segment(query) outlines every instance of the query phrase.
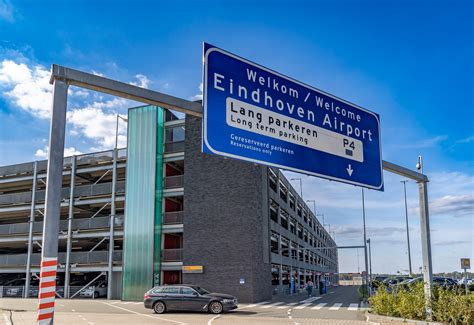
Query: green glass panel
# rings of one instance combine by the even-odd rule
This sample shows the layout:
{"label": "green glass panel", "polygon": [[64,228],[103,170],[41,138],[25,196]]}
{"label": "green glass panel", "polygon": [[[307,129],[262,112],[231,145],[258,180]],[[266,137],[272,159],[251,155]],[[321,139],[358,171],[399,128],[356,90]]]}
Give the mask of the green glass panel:
{"label": "green glass panel", "polygon": [[161,238],[156,238],[155,230],[156,206],[156,181],[162,174],[162,167],[157,172],[157,133],[162,133],[162,129],[158,132],[157,124],[159,113],[162,109],[152,106],[129,109],[128,122],[128,143],[126,179],[125,219],[124,230],[123,261],[123,281],[122,300],[143,300],[143,294],[153,286],[155,241],[161,242]]}
{"label": "green glass panel", "polygon": [[164,130],[164,111],[162,108],[158,108],[157,113],[157,128],[156,141],[156,169],[155,192],[155,216],[154,239],[154,285],[160,285],[161,257],[161,227],[162,223],[163,181],[164,176],[163,173]]}

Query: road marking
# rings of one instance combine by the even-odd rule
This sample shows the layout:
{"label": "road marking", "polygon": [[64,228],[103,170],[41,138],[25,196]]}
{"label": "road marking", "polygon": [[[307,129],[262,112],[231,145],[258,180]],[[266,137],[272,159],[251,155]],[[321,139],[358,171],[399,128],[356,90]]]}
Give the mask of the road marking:
{"label": "road marking", "polygon": [[269,304],[261,306],[260,308],[269,308],[274,307],[278,305],[285,303],[283,302],[277,302],[275,303]]}
{"label": "road marking", "polygon": [[312,304],[310,301],[309,303],[305,303],[294,308],[295,309],[303,309],[308,306]]}
{"label": "road marking", "polygon": [[12,323],[10,321],[9,317],[5,314],[3,314],[3,319],[4,317],[5,323],[7,325],[12,325]]}
{"label": "road marking", "polygon": [[322,308],[328,304],[326,303],[319,303],[319,304],[311,308],[311,309],[318,310]]}
{"label": "road marking", "polygon": [[217,315],[213,317],[208,321],[207,325],[211,325],[213,321],[221,316],[221,314],[220,314],[218,315]]}
{"label": "road marking", "polygon": [[331,308],[330,306],[329,310],[339,310],[342,305],[342,303],[335,303]]}
{"label": "road marking", "polygon": [[122,302],[122,304],[132,304],[135,302]]}
{"label": "road marking", "polygon": [[269,303],[269,301],[264,301],[266,302],[263,302],[252,304],[246,306],[245,308],[250,308],[265,304]]}
{"label": "road marking", "polygon": [[358,309],[359,304],[357,303],[351,303],[349,307],[348,306],[348,310],[355,311],[359,310]]}
{"label": "road marking", "polygon": [[296,302],[292,302],[294,303],[289,303],[285,305],[277,307],[277,309],[282,309],[290,307],[295,305],[299,303]]}
{"label": "road marking", "polygon": [[179,324],[183,325],[187,325],[186,323],[178,321],[168,319],[156,316],[155,316],[144,314],[131,310],[104,302],[101,302],[101,303],[109,306],[115,308],[127,311],[131,313],[145,317],[151,318],[157,320],[161,320]]}
{"label": "road marking", "polygon": [[138,305],[140,305],[144,303],[142,302],[136,302],[133,304]]}
{"label": "road marking", "polygon": [[316,300],[323,298],[321,297],[310,297],[310,298],[300,301],[300,303],[307,303],[312,302]]}
{"label": "road marking", "polygon": [[72,313],[73,312],[77,311],[75,309],[71,309]]}

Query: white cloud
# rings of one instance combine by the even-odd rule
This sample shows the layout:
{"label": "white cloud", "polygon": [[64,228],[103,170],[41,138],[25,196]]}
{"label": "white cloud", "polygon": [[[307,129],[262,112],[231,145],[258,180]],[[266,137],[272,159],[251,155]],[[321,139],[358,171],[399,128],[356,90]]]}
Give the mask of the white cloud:
{"label": "white cloud", "polygon": [[134,77],[139,81],[137,82],[130,82],[131,85],[133,85],[144,88],[148,88],[151,82],[148,78],[148,77],[142,74],[138,74]]}
{"label": "white cloud", "polygon": [[10,1],[8,0],[0,0],[0,20],[3,20],[7,22],[14,22],[13,9],[13,7]]}
{"label": "white cloud", "polygon": [[[115,126],[117,113],[135,105],[135,102],[122,98],[104,96],[103,94],[91,92],[80,88],[69,88],[69,107],[76,107],[69,110],[67,116],[67,124],[72,127],[68,135],[85,137],[93,142],[90,150],[97,150],[112,149],[115,144]],[[52,87],[49,83],[50,71],[40,65],[30,64],[23,56],[18,56],[18,59],[6,59],[0,62],[0,94],[12,104],[40,119],[50,119],[51,105]],[[126,124],[119,121],[118,143],[119,147],[126,147]],[[138,81],[130,83],[145,88],[149,87],[151,82],[149,78],[141,73],[134,76]],[[46,157],[45,149],[38,149],[36,157]],[[103,76],[99,72],[93,71],[94,74]]]}
{"label": "white cloud", "polygon": [[435,199],[430,202],[429,208],[432,215],[450,215],[454,217],[470,216],[468,215],[474,216],[474,195],[470,194],[464,195],[447,195],[440,198]]}
{"label": "white cloud", "polygon": [[456,141],[457,144],[464,144],[474,142],[474,136],[470,136],[465,138],[464,138]]}
{"label": "white cloud", "polygon": [[199,88],[200,93],[199,93],[195,95],[190,98],[191,101],[195,101],[202,100],[203,98],[203,84],[201,81]]}
{"label": "white cloud", "polygon": [[50,72],[40,65],[29,67],[24,63],[17,63],[11,60],[3,60],[0,65],[0,86],[3,96],[12,101],[15,105],[37,117],[42,119],[46,119],[50,117],[52,88],[49,82]]}
{"label": "white cloud", "polygon": [[[38,149],[35,154],[35,157],[42,159],[47,159],[48,157],[49,148],[50,147],[46,146],[42,149]],[[67,147],[69,148],[64,148],[64,157],[67,157],[75,155],[80,155],[83,153],[74,147]]]}
{"label": "white cloud", "polygon": [[448,139],[448,135],[441,135],[437,136],[434,136],[434,137],[421,140],[415,142],[411,144],[406,144],[400,145],[397,147],[404,148],[432,148],[438,145]]}

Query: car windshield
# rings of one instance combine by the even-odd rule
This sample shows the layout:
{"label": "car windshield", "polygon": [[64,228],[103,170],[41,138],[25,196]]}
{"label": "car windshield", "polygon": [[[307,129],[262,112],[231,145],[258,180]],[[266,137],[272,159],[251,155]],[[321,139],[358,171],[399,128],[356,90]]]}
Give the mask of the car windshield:
{"label": "car windshield", "polygon": [[197,291],[200,295],[202,295],[210,293],[210,292],[203,288],[199,287],[193,287],[193,289]]}

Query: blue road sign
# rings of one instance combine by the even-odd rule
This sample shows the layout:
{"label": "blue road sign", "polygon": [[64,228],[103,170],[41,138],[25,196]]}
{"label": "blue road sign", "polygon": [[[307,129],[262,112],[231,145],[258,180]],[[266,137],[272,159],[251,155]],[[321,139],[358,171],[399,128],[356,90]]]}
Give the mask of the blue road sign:
{"label": "blue road sign", "polygon": [[293,171],[383,191],[383,183],[379,118],[377,114],[230,53],[205,43],[204,47],[203,118],[203,152],[250,161]]}

